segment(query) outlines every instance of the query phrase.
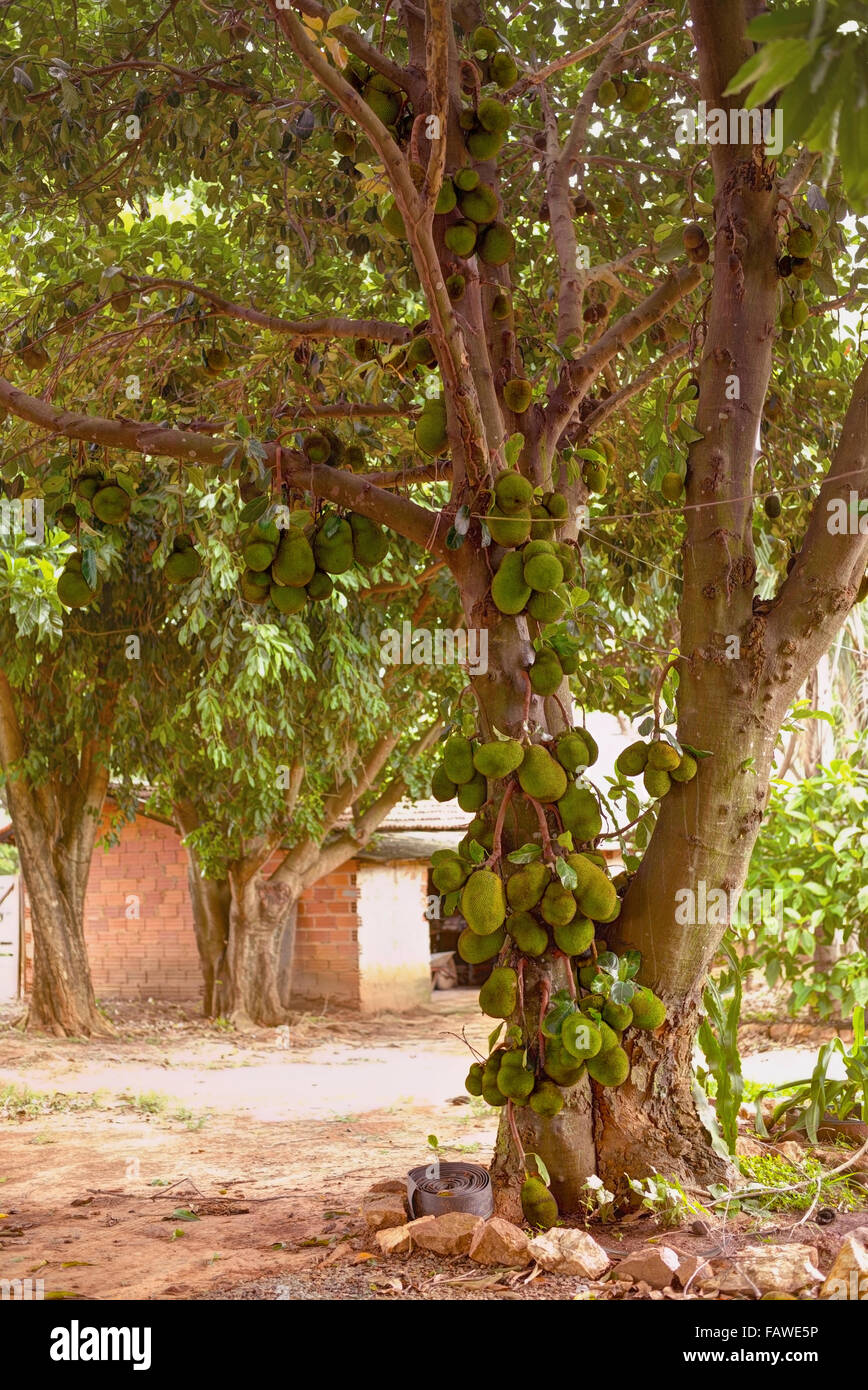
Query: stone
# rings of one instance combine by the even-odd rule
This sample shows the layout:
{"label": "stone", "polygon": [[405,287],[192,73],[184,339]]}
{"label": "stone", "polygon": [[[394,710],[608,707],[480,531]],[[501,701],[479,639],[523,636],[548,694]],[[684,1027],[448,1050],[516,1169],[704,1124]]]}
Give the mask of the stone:
{"label": "stone", "polygon": [[679,1254],[679,1265],[676,1274],[676,1283],[685,1290],[692,1279],[691,1292],[695,1288],[697,1280],[703,1271],[710,1269],[710,1265],[707,1257],[687,1254]]}
{"label": "stone", "polygon": [[849,1300],[868,1300],[868,1227],[857,1227],[849,1233],[838,1250],[831,1268],[819,1292],[820,1299]]}
{"label": "stone", "polygon": [[392,1179],[383,1179],[371,1185],[368,1190],[368,1194],[384,1194],[386,1193],[395,1194],[399,1193],[406,1194],[407,1188],[406,1180]]}
{"label": "stone", "polygon": [[565,1275],[575,1275],[592,1279],[599,1278],[611,1264],[610,1258],[602,1247],[586,1232],[572,1228],[555,1227],[534,1237],[529,1243],[529,1255],[547,1272]]}
{"label": "stone", "polygon": [[468,1253],[471,1260],[484,1265],[523,1268],[529,1261],[529,1238],[519,1227],[499,1217],[493,1217],[479,1226],[473,1236]]}
{"label": "stone", "polygon": [[627,1281],[634,1283],[645,1282],[653,1289],[661,1290],[671,1285],[680,1268],[680,1261],[678,1253],[669,1247],[665,1246],[647,1246],[627,1256],[618,1263],[611,1276],[618,1281]]}
{"label": "stone", "polygon": [[463,1255],[469,1252],[472,1239],[482,1219],[476,1214],[465,1212],[448,1212],[439,1216],[426,1218],[410,1223],[413,1244],[438,1255]]}
{"label": "stone", "polygon": [[404,1225],[407,1220],[406,1202],[403,1195],[396,1193],[383,1193],[366,1197],[362,1205],[362,1215],[368,1228],[375,1231]]}
{"label": "stone", "polygon": [[694,1282],[694,1289],[698,1285],[703,1288],[713,1284],[723,1293],[754,1296],[775,1290],[795,1293],[822,1282],[823,1276],[817,1265],[817,1247],[800,1244],[786,1244],[775,1246],[746,1246],[734,1255],[732,1264],[716,1259]]}
{"label": "stone", "polygon": [[409,1225],[402,1226],[389,1228],[378,1231],[375,1236],[376,1242],[383,1256],[390,1256],[410,1253],[412,1241]]}

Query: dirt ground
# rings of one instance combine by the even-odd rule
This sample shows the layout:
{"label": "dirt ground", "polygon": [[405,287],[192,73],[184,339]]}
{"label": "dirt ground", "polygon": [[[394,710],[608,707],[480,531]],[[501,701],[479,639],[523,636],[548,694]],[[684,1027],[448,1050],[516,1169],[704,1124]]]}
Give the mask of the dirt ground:
{"label": "dirt ground", "polygon": [[[142,1298],[573,1298],[583,1289],[579,1280],[469,1269],[467,1262],[423,1253],[383,1260],[359,1216],[359,1201],[374,1182],[398,1178],[431,1156],[427,1136],[435,1134],[444,1157],[487,1163],[498,1122],[494,1111],[463,1093],[469,1054],[461,1036],[481,1047],[489,1030],[471,990],[434,994],[430,1006],[400,1017],[301,1016],[286,1028],[241,1035],[202,1022],[193,1005],[118,1004],[107,1009],[120,1032],[111,1042],[90,1043],[30,1038],[0,1022],[0,1279],[43,1278],[46,1293],[104,1300]],[[740,1218],[727,1227],[666,1232],[666,1241],[686,1253],[699,1254],[762,1234],[785,1240],[794,1217]],[[655,1217],[645,1214],[593,1232],[610,1253],[621,1254],[660,1235]],[[792,1237],[818,1246],[827,1267],[848,1226],[865,1224],[865,1215],[841,1213],[830,1227],[804,1223]],[[826,1029],[805,1047],[805,1038],[781,1037],[807,1066]]]}

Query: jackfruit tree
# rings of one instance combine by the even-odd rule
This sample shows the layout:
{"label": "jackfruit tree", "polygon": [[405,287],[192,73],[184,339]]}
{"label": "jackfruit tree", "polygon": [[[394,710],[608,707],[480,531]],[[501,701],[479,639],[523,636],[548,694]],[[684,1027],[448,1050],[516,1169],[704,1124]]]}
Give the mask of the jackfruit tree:
{"label": "jackfruit tree", "polygon": [[[504,1212],[523,1206],[539,1225],[576,1206],[588,1172],[614,1186],[655,1169],[701,1181],[722,1167],[692,1102],[691,1057],[703,985],[724,925],[678,925],[675,895],[702,883],[739,891],[763,814],[777,735],[800,688],[865,590],[868,372],[859,344],[866,280],[865,10],[853,1],[764,12],[750,0],[567,6],[540,0],[510,10],[472,0],[331,7],[316,0],[265,0],[225,10],[81,3],[58,35],[32,14],[2,17],[3,165],[13,211],[4,237],[15,287],[0,400],[8,413],[5,476],[23,474],[34,491],[51,471],[45,441],[87,440],[136,477],[143,456],[197,492],[218,472],[251,508],[238,542],[246,567],[236,602],[287,622],[339,597],[362,517],[418,548],[418,565],[448,568],[469,630],[486,634],[488,659],[453,706],[431,790],[473,816],[461,853],[434,866],[467,921],[462,954],[493,965],[479,1002],[496,1022],[489,1055],[473,1063],[467,1084],[503,1114],[493,1170]],[[652,710],[607,793],[597,783],[584,709]],[[620,842],[625,874],[613,881],[601,848]],[[121,504],[107,463],[103,509]],[[539,1154],[552,1181],[549,1195],[530,1155]]]}

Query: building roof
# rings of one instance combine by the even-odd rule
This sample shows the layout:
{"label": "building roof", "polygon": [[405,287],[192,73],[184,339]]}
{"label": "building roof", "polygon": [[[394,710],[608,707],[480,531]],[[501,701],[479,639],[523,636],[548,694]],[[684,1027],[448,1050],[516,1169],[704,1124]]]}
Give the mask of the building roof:
{"label": "building roof", "polygon": [[389,814],[383,822],[378,833],[414,831],[456,831],[463,835],[472,817],[460,808],[455,800],[443,803],[430,798],[414,802],[404,798]]}

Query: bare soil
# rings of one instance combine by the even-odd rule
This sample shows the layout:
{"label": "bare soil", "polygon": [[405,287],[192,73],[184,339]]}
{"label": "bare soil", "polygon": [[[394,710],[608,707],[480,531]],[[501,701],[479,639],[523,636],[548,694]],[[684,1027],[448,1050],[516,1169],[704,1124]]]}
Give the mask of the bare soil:
{"label": "bare soil", "polygon": [[[429,1157],[428,1135],[436,1135],[443,1156],[487,1163],[498,1122],[493,1111],[463,1093],[468,1054],[462,1035],[482,1050],[488,1030],[472,990],[435,993],[430,1006],[401,1016],[302,1015],[287,1028],[237,1034],[198,1019],[194,1006],[125,1003],[107,1007],[119,1037],[98,1044],[31,1037],[0,1023],[0,1087],[17,1085],[0,1109],[0,1279],[42,1278],[46,1291],[93,1299],[373,1299],[572,1298],[589,1290],[579,1280],[476,1269],[466,1261],[425,1254],[383,1259],[359,1215],[360,1200],[375,1181],[398,1178]],[[866,1222],[865,1213],[838,1213],[830,1225],[802,1224],[789,1234],[797,1217],[737,1217],[724,1228],[712,1221],[701,1234],[688,1228],[663,1232],[649,1213],[592,1230],[614,1256],[656,1239],[695,1255],[751,1241],[795,1238],[818,1246],[821,1268],[827,1268],[847,1229]],[[595,1284],[593,1297],[651,1297],[649,1290]]]}

